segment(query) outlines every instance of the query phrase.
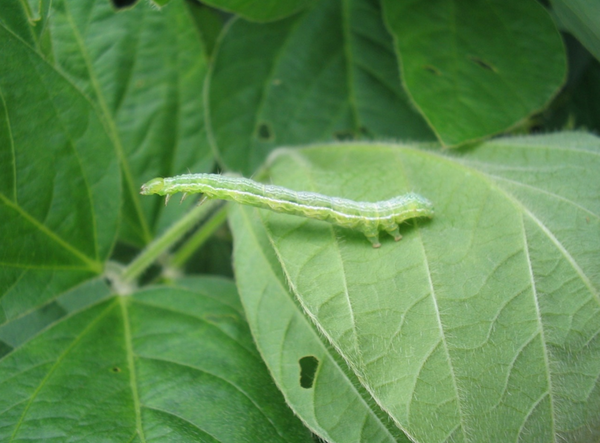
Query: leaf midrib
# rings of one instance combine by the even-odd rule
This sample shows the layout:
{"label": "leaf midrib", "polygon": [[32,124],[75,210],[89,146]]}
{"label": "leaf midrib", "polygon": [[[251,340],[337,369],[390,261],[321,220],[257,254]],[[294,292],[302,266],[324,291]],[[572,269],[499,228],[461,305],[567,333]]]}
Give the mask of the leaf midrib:
{"label": "leaf midrib", "polygon": [[[391,441],[395,440],[390,432],[371,408],[354,386],[353,382],[349,380],[345,373],[334,358],[329,355],[329,350],[322,344],[322,339],[315,330],[315,326],[307,320],[306,316],[300,312],[299,318],[305,324],[305,328],[310,331],[310,333],[313,337],[314,341],[320,345],[323,351],[324,355],[327,355],[329,361],[345,379],[357,398],[359,398],[364,408],[375,420],[375,422],[379,424]],[[283,285],[276,272],[272,267],[270,262],[264,253],[259,241],[243,208],[238,208],[246,224],[254,242],[264,259],[269,265],[269,270],[283,293],[289,294],[288,288]],[[276,377],[272,378],[281,392],[286,392],[285,388],[280,385],[280,380]],[[285,299],[294,306],[294,310],[298,310],[298,306],[289,298]],[[262,356],[263,352],[257,342],[257,347]],[[326,429],[321,426],[321,431],[327,433]],[[273,246],[273,240],[269,237],[269,241]],[[277,256],[280,264],[281,264],[281,257]]]}
{"label": "leaf midrib", "polygon": [[124,296],[120,296],[118,299],[123,321],[124,333],[124,341],[129,372],[129,378],[136,420],[136,427],[137,433],[142,443],[146,443],[145,435],[142,423],[141,408],[141,403],[138,390],[138,385],[133,348],[131,328],[128,307],[129,300]]}
{"label": "leaf midrib", "polygon": [[[540,307],[539,295],[536,284],[532,263],[529,252],[529,243],[522,213],[521,218],[521,227],[523,235],[523,241],[524,251],[528,268],[530,283],[533,294],[533,297],[539,329],[539,333],[543,344],[542,349],[544,361],[544,365],[547,369],[546,374],[547,390],[535,404],[535,408],[545,395],[549,395],[551,411],[551,422],[553,441],[556,441],[556,421],[555,402],[553,392],[552,374],[550,370],[550,362],[544,325],[543,318]],[[529,414],[524,417],[523,424],[520,430],[521,431],[529,416]]]}
{"label": "leaf midrib", "polygon": [[137,190],[133,182],[133,175],[125,154],[119,133],[113,118],[109,110],[91,62],[83,40],[75,23],[67,1],[63,2],[66,18],[67,16],[73,34],[89,75],[90,82],[95,92],[100,110],[101,120],[107,128],[107,132],[113,142],[120,161],[122,174],[125,178],[125,183],[130,196],[142,230],[142,236],[147,244],[153,239],[142,210]]}
{"label": "leaf midrib", "polygon": [[[420,150],[403,145],[401,149],[411,154],[434,159],[439,162],[444,162],[453,168],[468,171],[479,178],[488,185],[489,189],[497,192],[514,205],[521,217],[526,216],[536,224],[547,238],[554,244],[560,254],[564,257],[600,305],[600,296],[589,278],[583,271],[577,262],[569,252],[542,221],[532,212],[514,195],[494,181],[494,177],[479,170],[468,166],[459,159],[448,156],[444,156],[434,152]],[[544,350],[545,371],[548,389],[545,395],[549,395],[552,409],[552,416],[553,436],[555,436],[556,418],[554,404],[552,378],[547,350],[548,346],[544,333],[544,323],[539,308],[537,297],[534,293],[537,316],[537,320]],[[597,156],[596,152],[584,150],[575,150],[579,153]],[[539,191],[544,193],[544,190],[529,185],[523,184]],[[531,287],[535,290],[535,280],[531,277]],[[467,439],[468,434],[463,426],[463,436]],[[527,263],[531,268],[531,264],[527,249]],[[552,150],[551,148],[538,147],[543,149]],[[464,417],[461,413],[461,422]],[[335,143],[330,146],[340,145]],[[525,231],[523,227],[523,235]]]}
{"label": "leaf midrib", "polygon": [[58,357],[52,365],[31,396],[17,423],[9,441],[13,442],[22,424],[34,401],[43,388],[54,373],[59,368],[60,364],[84,337],[105,317],[115,308],[114,303],[110,303],[103,312],[102,312],[79,333],[72,342]]}
{"label": "leaf midrib", "polygon": [[[10,150],[12,162],[12,170],[13,178],[12,182],[13,188],[13,199],[16,203],[18,201],[17,192],[17,175],[16,154],[14,142],[14,138],[12,132],[10,116],[4,95],[2,90],[0,87],[0,99],[2,106],[6,113],[6,125],[8,132],[8,137],[10,141]],[[6,28],[3,26],[4,30]]]}
{"label": "leaf midrib", "polygon": [[[26,212],[17,204],[16,184],[14,188],[15,196],[15,201],[13,202],[4,195],[0,193],[0,200],[7,206],[12,208],[28,221],[35,226],[49,238],[63,247],[88,265],[91,271],[97,273],[102,273],[102,263],[87,257],[84,253],[73,247],[36,219]],[[43,63],[45,63],[59,75],[78,92],[83,99],[87,102],[93,110],[94,105],[85,94],[83,94],[77,86],[72,83],[70,79],[64,76],[51,65],[33,48],[19,36],[0,22],[0,26],[17,40],[24,46],[38,56]],[[95,223],[95,218],[92,213],[92,219],[94,223],[94,238],[97,233]],[[95,253],[98,254],[98,248],[95,242]],[[15,181],[16,179],[16,163],[15,166]],[[55,112],[58,118],[58,112],[55,108]],[[1,94],[3,101],[4,103],[4,96]],[[14,154],[14,144],[13,146],[13,156]]]}
{"label": "leaf midrib", "polygon": [[0,199],[5,205],[10,207],[35,227],[53,242],[61,246],[64,250],[68,251],[88,266],[90,271],[98,274],[102,272],[102,263],[91,259],[68,243],[28,213],[23,210],[20,206],[16,205],[2,194],[0,194]]}

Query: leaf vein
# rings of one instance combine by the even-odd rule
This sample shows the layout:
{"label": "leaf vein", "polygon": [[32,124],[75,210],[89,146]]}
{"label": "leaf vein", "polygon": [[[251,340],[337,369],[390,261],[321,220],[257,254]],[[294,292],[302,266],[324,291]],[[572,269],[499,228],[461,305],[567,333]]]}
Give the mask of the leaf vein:
{"label": "leaf vein", "polygon": [[10,438],[10,442],[13,442],[20,428],[24,422],[24,420],[34,401],[53,374],[66,357],[85,336],[88,333],[114,308],[112,303],[91,322],[75,338],[72,342],[58,357],[54,363],[49,369],[45,377],[41,381],[31,396],[26,407],[20,417]]}

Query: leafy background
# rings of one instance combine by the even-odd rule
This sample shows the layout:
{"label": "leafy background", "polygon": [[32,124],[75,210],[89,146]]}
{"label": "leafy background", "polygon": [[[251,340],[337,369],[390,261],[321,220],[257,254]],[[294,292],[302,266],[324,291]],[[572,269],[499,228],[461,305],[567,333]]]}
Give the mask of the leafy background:
{"label": "leafy background", "polygon": [[[0,13],[0,441],[329,441],[333,442],[552,441],[600,441],[600,140],[592,134],[600,128],[600,16],[596,3],[579,0],[526,1],[334,0],[245,2],[240,0],[164,1],[113,4],[108,0],[4,0]],[[197,207],[195,198],[165,207],[160,198],[139,196],[139,185],[150,178],[188,172],[232,171],[299,190],[308,190],[364,201],[383,200],[412,190],[435,202],[436,217],[405,224],[401,243],[387,239],[374,251],[361,234],[303,218],[212,202]]]}

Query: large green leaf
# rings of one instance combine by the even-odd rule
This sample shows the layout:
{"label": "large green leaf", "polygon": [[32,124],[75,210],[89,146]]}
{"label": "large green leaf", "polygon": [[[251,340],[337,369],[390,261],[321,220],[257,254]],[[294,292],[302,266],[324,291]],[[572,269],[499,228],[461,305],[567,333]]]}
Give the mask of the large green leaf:
{"label": "large green leaf", "polygon": [[316,0],[263,0],[259,1],[237,0],[205,0],[204,2],[220,9],[238,14],[247,19],[261,22],[265,22],[283,18],[293,14],[303,9]]}
{"label": "large green leaf", "polygon": [[[232,206],[230,218],[235,237],[235,264],[237,283],[251,328],[261,354],[288,403],[311,429],[329,442],[381,442],[408,441],[385,417],[381,410],[364,390],[359,387],[356,377],[349,372],[345,363],[336,360],[336,352],[322,342],[319,334],[288,293],[286,281],[264,228],[252,209]],[[315,366],[312,383],[302,383],[302,379],[311,375],[303,373],[302,362],[312,360]]]}
{"label": "large green leaf", "polygon": [[560,19],[561,24],[580,40],[583,45],[600,61],[600,2],[587,0],[551,0],[554,11]]}
{"label": "large green leaf", "polygon": [[125,203],[123,208],[122,239],[137,245],[148,243],[156,230],[181,216],[189,207],[185,204],[170,212],[167,220],[159,220],[164,206],[156,199],[139,199],[139,185],[154,176],[168,176],[190,171],[205,172],[212,167],[212,156],[205,133],[201,98],[206,64],[201,42],[188,9],[182,1],[173,2],[159,11],[146,2],[140,2],[135,8],[117,12],[107,0],[82,1],[76,0],[54,0],[52,4],[51,18],[49,26],[52,43],[52,57],[56,65],[83,91],[94,101],[120,154],[123,177]]}
{"label": "large green leaf", "polygon": [[306,144],[316,141],[372,137],[430,140],[433,136],[421,116],[414,110],[401,86],[391,38],[386,32],[381,19],[378,3],[374,0],[321,0],[305,13],[275,23],[260,25],[235,19],[221,37],[210,72],[206,101],[209,128],[213,143],[225,167],[251,175],[271,151],[277,146]]}
{"label": "large green leaf", "polygon": [[34,39],[23,40],[9,26],[19,9],[0,9],[0,155],[0,324],[31,310],[85,280],[101,273],[116,236],[120,198],[120,186],[118,164],[113,143],[93,105],[74,85],[40,56],[32,46]]}
{"label": "large green leaf", "polygon": [[50,309],[53,299],[78,284],[101,273],[106,259],[113,246],[120,207],[119,158],[125,183],[122,227],[126,241],[139,244],[149,241],[154,233],[181,215],[189,205],[175,206],[165,213],[159,199],[139,201],[139,184],[153,176],[209,168],[212,161],[204,131],[201,95],[205,66],[199,38],[185,6],[180,1],[157,13],[146,4],[130,11],[116,13],[108,1],[78,2],[64,0],[33,2],[31,10],[24,1],[8,0],[0,10],[0,50],[1,62],[0,139],[2,212],[0,290],[0,323],[25,315],[38,316],[37,307],[43,309],[41,323],[62,313],[60,309]]}
{"label": "large green leaf", "polygon": [[522,121],[546,105],[557,92],[565,77],[565,56],[560,37],[546,10],[534,0],[476,0],[465,2],[438,0],[409,0],[403,1],[383,0],[386,23],[395,37],[398,56],[401,60],[402,78],[409,93],[444,145],[454,145],[482,138],[501,132]]}
{"label": "large green leaf", "polygon": [[[233,220],[236,241],[248,242],[258,223],[269,239],[255,241],[255,249],[271,259],[258,261],[256,253],[236,245],[236,274],[257,342],[280,386],[289,386],[285,372],[277,369],[277,358],[286,363],[306,352],[299,340],[288,342],[288,334],[297,328],[299,307],[293,315],[282,315],[281,286],[266,281],[263,268],[274,266],[273,253],[277,255],[281,272],[305,312],[350,365],[372,397],[401,429],[418,442],[467,441],[597,441],[600,436],[600,179],[600,140],[585,134],[503,139],[451,154],[404,145],[364,144],[315,146],[301,151],[281,151],[268,166],[268,180],[299,190],[307,190],[365,201],[377,201],[410,191],[419,192],[434,202],[437,211],[432,221],[420,220],[403,227],[404,240],[396,244],[391,237],[375,250],[361,233],[298,217],[263,211],[244,211]],[[345,422],[353,420],[329,405],[336,420]],[[296,409],[308,424],[311,417]],[[338,390],[347,390],[346,384],[338,382]],[[301,350],[296,354],[288,348],[294,346]],[[261,328],[271,331],[267,338]]]}
{"label": "large green leaf", "polygon": [[0,441],[55,441],[76,440],[90,442],[103,441],[251,442],[264,441],[306,442],[312,441],[301,423],[285,405],[252,342],[233,283],[206,279],[184,282],[188,289],[159,287],[139,292],[130,297],[116,297],[67,318],[0,361]]}

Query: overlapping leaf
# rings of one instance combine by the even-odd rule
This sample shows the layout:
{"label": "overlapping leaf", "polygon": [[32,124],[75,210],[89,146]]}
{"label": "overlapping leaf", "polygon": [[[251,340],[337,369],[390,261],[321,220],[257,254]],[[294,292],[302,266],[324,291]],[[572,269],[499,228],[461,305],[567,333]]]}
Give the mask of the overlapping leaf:
{"label": "overlapping leaf", "polygon": [[[409,191],[419,192],[433,201],[437,212],[432,221],[419,221],[403,227],[404,240],[396,244],[391,237],[375,251],[362,234],[299,217],[260,211],[260,219],[244,210],[233,225],[237,241],[246,242],[266,227],[269,241],[255,241],[255,249],[272,258],[273,247],[289,285],[307,315],[347,361],[375,401],[385,410],[391,419],[415,441],[432,442],[453,441],[595,441],[600,433],[600,359],[600,275],[598,271],[600,242],[600,141],[584,133],[502,140],[450,155],[400,145],[330,145],[279,154],[268,168],[270,181],[300,190],[309,190],[365,201],[381,200]],[[236,249],[236,274],[256,339],[264,355],[280,354],[286,362],[288,352],[280,351],[299,323],[293,316],[281,316],[281,286],[269,283],[257,273],[264,264],[246,262],[248,249]],[[269,365],[278,383],[291,391],[293,384],[274,358]],[[347,422],[345,413],[328,406],[339,421]],[[317,373],[315,387],[321,382]]]}
{"label": "overlapping leaf", "polygon": [[238,14],[247,19],[260,22],[266,22],[283,18],[293,14],[303,9],[316,0],[263,0],[259,2],[242,0],[209,0],[204,3],[206,3],[229,12]]}
{"label": "overlapping leaf", "polygon": [[[184,4],[178,2],[159,12],[145,4],[118,14],[108,1],[83,2],[63,1],[30,3],[8,0],[0,11],[0,75],[0,141],[2,200],[1,216],[0,323],[32,311],[80,283],[101,273],[106,259],[114,244],[120,208],[125,213],[121,220],[122,236],[129,243],[142,244],[152,239],[154,232],[178,217],[187,209],[187,204],[169,211],[169,217],[160,218],[162,203],[157,199],[140,202],[138,192],[140,183],[153,176],[209,168],[212,162],[204,131],[201,95],[205,66],[201,43]],[[125,203],[121,205],[121,174],[123,179]]]}
{"label": "overlapping leaf", "polygon": [[564,26],[579,39],[584,46],[600,61],[600,2],[581,0],[552,0],[553,11],[555,12]]}
{"label": "overlapping leaf", "polygon": [[120,202],[120,185],[118,163],[113,143],[92,103],[67,79],[46,62],[31,45],[35,39],[25,40],[6,25],[9,11],[4,11],[0,34],[0,245],[0,323],[29,311],[83,281],[99,274],[115,240]]}
{"label": "overlapping leaf", "polygon": [[119,152],[123,176],[125,204],[123,209],[122,238],[130,243],[141,245],[148,243],[159,225],[168,224],[183,214],[188,205],[182,205],[178,211],[168,211],[171,216],[168,220],[158,220],[162,206],[158,200],[139,200],[139,185],[154,176],[168,176],[193,170],[197,172],[207,171],[212,165],[210,149],[205,135],[201,97],[206,64],[201,42],[184,2],[173,2],[159,11],[146,2],[141,2],[132,9],[117,13],[108,1],[81,2],[76,0],[53,1],[49,28],[52,41],[52,57],[56,65],[86,94],[92,99],[110,131],[111,137]]}
{"label": "overlapping leaf", "polygon": [[126,441],[246,442],[265,441],[305,442],[311,440],[300,422],[284,404],[252,342],[232,283],[216,279],[188,279],[183,285],[187,288],[164,287],[148,289],[128,297],[113,298],[67,318],[0,361],[0,439],[5,442],[23,439],[43,441],[68,439]]}
{"label": "overlapping leaf", "polygon": [[212,141],[225,167],[251,175],[275,146],[286,146],[333,140],[377,137],[409,139],[432,139],[432,134],[421,117],[411,106],[401,86],[391,38],[385,31],[377,2],[372,0],[321,0],[303,14],[262,26],[241,20],[234,20],[222,37],[211,69],[206,102]]}
{"label": "overlapping leaf", "polygon": [[395,38],[404,83],[410,95],[444,145],[455,145],[486,137],[506,130],[543,108],[558,91],[565,77],[565,56],[560,37],[548,13],[534,0],[479,0],[467,2],[409,0],[405,1],[383,0],[385,21]]}

